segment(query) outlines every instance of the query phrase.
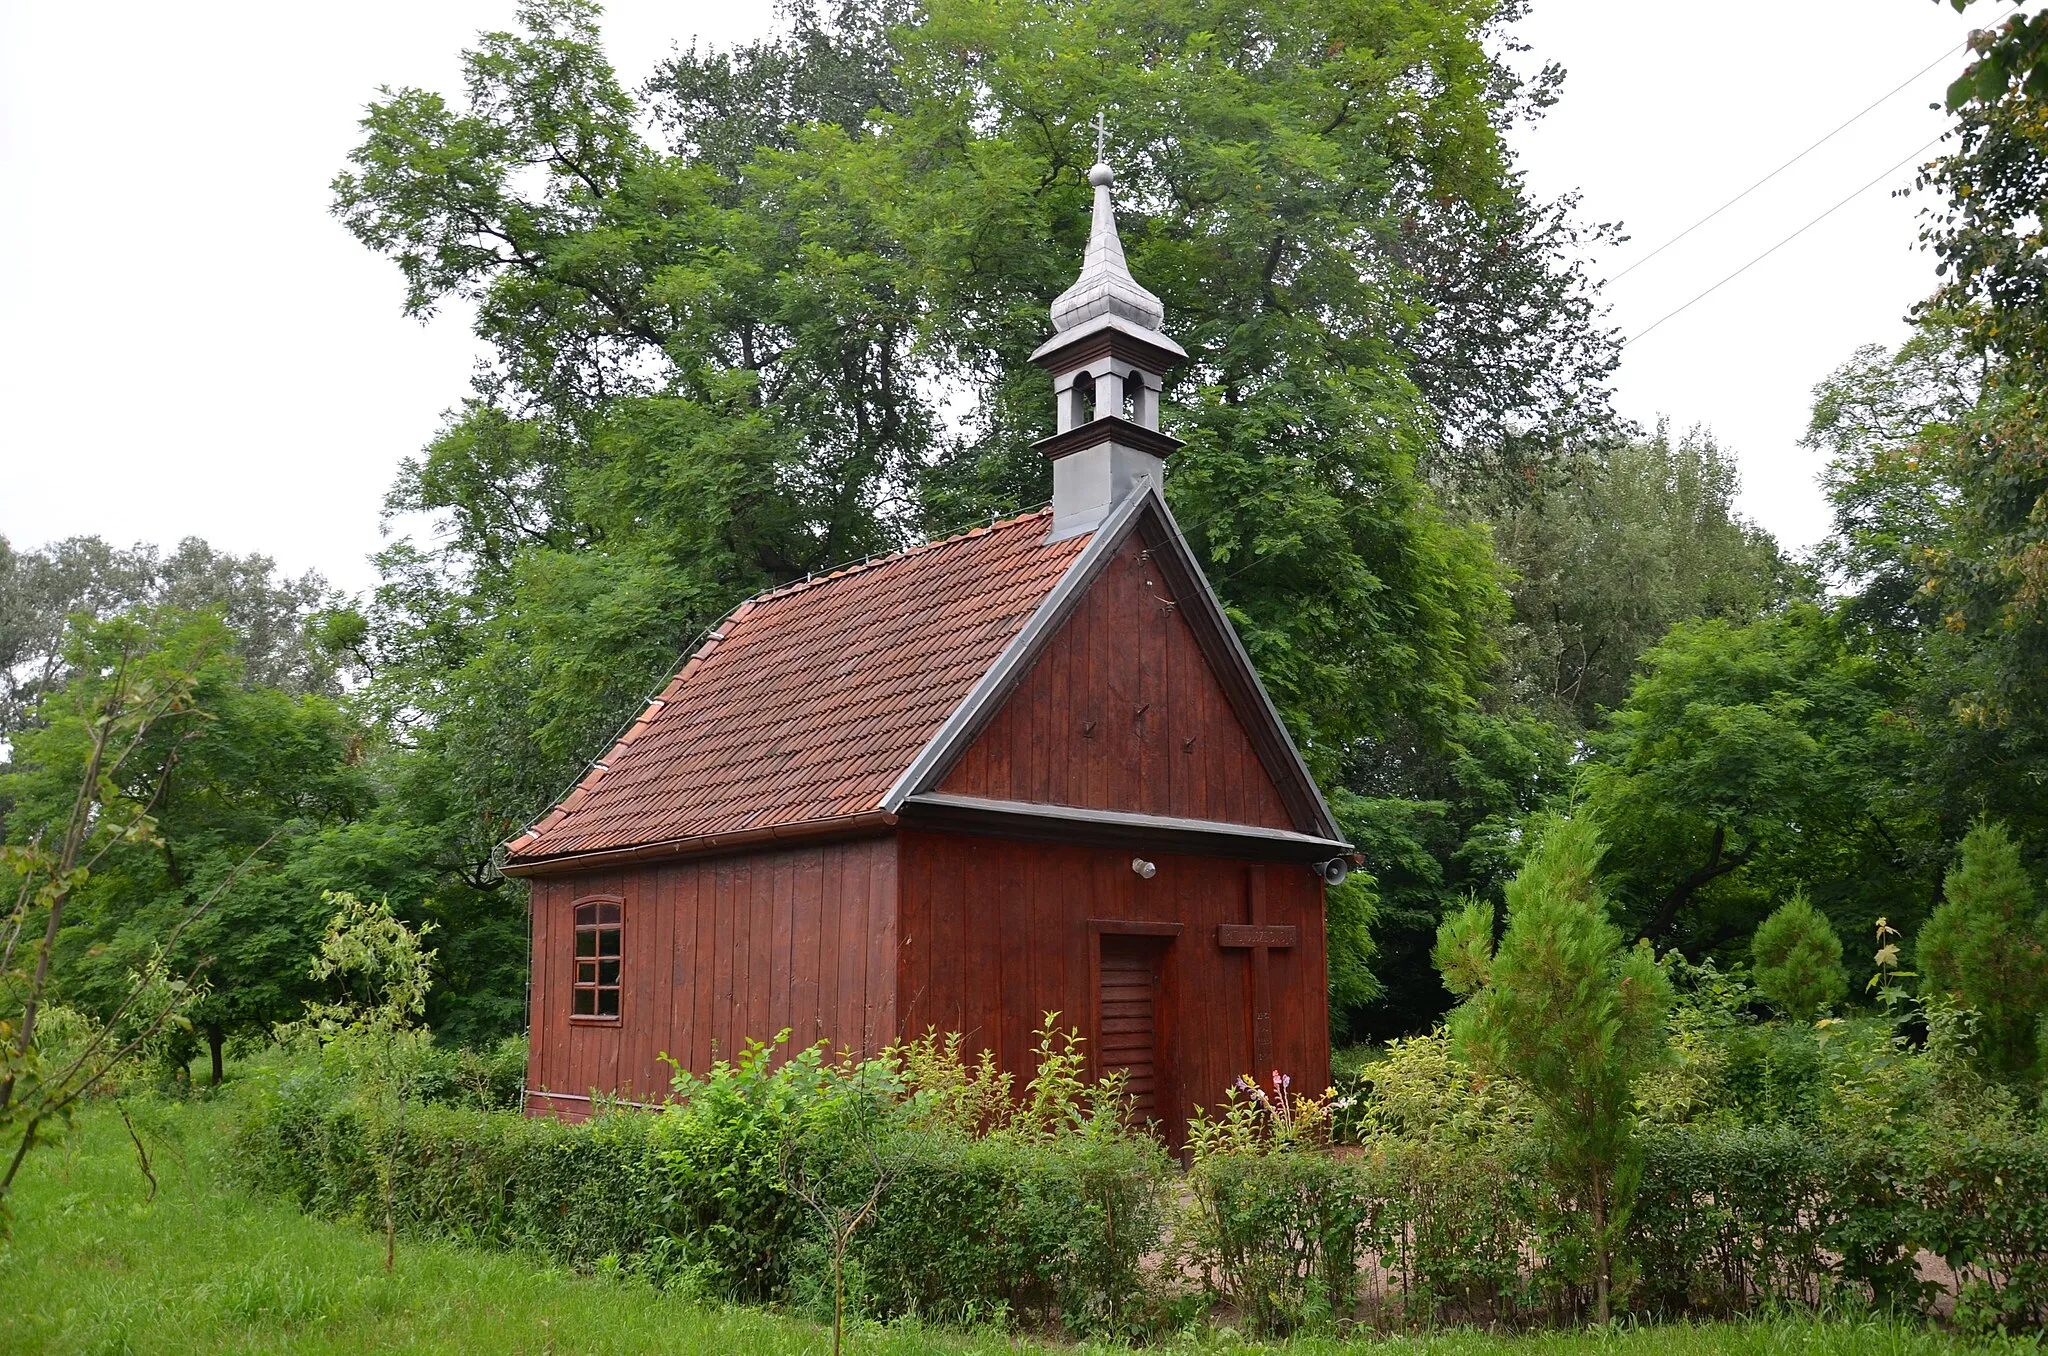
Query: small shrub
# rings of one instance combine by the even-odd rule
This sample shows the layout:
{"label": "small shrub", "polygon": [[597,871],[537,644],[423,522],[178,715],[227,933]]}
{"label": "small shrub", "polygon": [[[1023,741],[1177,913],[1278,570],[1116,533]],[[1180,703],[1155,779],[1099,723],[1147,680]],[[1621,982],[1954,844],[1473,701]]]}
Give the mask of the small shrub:
{"label": "small shrub", "polygon": [[1842,942],[1827,918],[1813,906],[1802,890],[1768,916],[1754,935],[1752,944],[1756,987],[1773,1006],[1795,1021],[1809,1022],[1846,997],[1848,982],[1842,963]]}
{"label": "small shrub", "polygon": [[1507,928],[1496,944],[1493,907],[1476,899],[1441,925],[1434,955],[1448,989],[1464,998],[1449,1022],[1458,1048],[1477,1066],[1510,1076],[1526,1089],[1557,1203],[1579,1221],[1593,1264],[1594,1303],[1599,1323],[1610,1319],[1615,1236],[1626,1226],[1636,1165],[1634,1081],[1669,1058],[1664,1022],[1674,995],[1646,940],[1629,947],[1611,918],[1596,871],[1603,849],[1595,824],[1583,815],[1550,823],[1506,889]]}
{"label": "small shrub", "polygon": [[511,1110],[520,1108],[527,1061],[527,1044],[523,1037],[508,1037],[483,1052],[463,1046],[434,1046],[422,1056],[416,1079],[416,1094],[423,1102],[474,1107],[487,1110]]}
{"label": "small shrub", "polygon": [[2037,1334],[2048,1330],[2048,1140],[2042,1134],[1993,1133],[1942,1139],[1930,1145],[1915,1166],[1918,1189],[1913,1195],[1914,1235],[1918,1245],[1943,1257],[1958,1279],[1953,1318],[1968,1331],[2000,1330]]}
{"label": "small shrub", "polygon": [[2041,1022],[2048,1014],[2048,913],[2042,910],[2017,846],[2002,825],[1985,822],[1972,827],[1961,844],[1958,862],[1944,877],[1944,897],[1919,932],[1915,948],[1925,990],[1963,1003],[1980,1015],[1976,1053],[1981,1063],[1998,1077],[2023,1079],[2039,1069]]}

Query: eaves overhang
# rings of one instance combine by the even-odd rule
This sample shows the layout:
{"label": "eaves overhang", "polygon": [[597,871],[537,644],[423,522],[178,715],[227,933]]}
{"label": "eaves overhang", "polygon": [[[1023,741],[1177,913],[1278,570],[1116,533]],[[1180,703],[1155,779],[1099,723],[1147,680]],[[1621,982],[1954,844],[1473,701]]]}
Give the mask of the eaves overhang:
{"label": "eaves overhang", "polygon": [[1001,837],[1184,852],[1240,858],[1315,863],[1348,853],[1350,845],[1340,840],[1256,825],[1048,803],[1029,802],[929,792],[908,797],[900,816],[900,827],[986,833]]}

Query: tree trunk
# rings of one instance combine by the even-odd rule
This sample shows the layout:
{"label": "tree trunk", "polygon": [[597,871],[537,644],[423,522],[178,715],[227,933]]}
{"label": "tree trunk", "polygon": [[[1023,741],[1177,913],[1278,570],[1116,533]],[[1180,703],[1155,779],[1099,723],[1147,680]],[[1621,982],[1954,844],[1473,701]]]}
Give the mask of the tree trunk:
{"label": "tree trunk", "polygon": [[211,1067],[211,1086],[217,1090],[221,1085],[223,1080],[223,1062],[224,1030],[217,1024],[209,1024],[205,1029],[205,1035],[209,1046]]}
{"label": "tree trunk", "polygon": [[832,1343],[832,1356],[841,1356],[841,1347],[843,1327],[843,1258],[846,1244],[843,1239],[835,1238],[833,1258],[833,1275],[835,1295],[835,1304]]}
{"label": "tree trunk", "polygon": [[1596,1180],[1593,1187],[1593,1214],[1595,1234],[1596,1268],[1596,1307],[1597,1321],[1603,1328],[1610,1322],[1610,1241],[1607,1235],[1607,1215],[1606,1182]]}

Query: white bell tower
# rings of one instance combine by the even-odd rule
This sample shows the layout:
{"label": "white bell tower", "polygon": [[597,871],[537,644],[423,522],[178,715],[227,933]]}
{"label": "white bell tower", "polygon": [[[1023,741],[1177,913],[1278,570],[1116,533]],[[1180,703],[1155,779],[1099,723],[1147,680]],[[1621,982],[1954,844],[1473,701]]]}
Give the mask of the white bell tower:
{"label": "white bell tower", "polygon": [[1054,462],[1052,541],[1092,530],[1143,481],[1162,487],[1164,459],[1182,443],[1158,430],[1163,375],[1188,356],[1162,329],[1165,311],[1159,298],[1136,282],[1129,271],[1115,223],[1112,196],[1114,173],[1102,160],[1102,120],[1097,116],[1098,162],[1088,172],[1094,195],[1091,233],[1080,276],[1050,307],[1055,334],[1032,355],[1032,361],[1053,371],[1057,416],[1056,433],[1035,445]]}

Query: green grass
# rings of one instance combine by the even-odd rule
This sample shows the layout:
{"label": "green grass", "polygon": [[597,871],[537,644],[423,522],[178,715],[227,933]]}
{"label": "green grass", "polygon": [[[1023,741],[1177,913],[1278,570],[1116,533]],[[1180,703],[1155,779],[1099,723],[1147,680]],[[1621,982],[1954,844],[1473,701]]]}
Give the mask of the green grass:
{"label": "green grass", "polygon": [[[218,1154],[228,1103],[145,1109],[161,1191],[150,1203],[126,1132],[110,1107],[92,1107],[67,1145],[34,1156],[17,1186],[14,1237],[0,1248],[0,1351],[50,1353],[417,1352],[810,1353],[828,1350],[828,1334],[813,1324],[756,1310],[704,1308],[629,1280],[580,1277],[540,1266],[531,1258],[400,1240],[396,1274],[383,1273],[381,1236],[321,1221],[224,1186]],[[1457,1333],[1371,1343],[1305,1342],[1284,1349],[1305,1353],[1561,1356],[1598,1352],[1621,1356],[1909,1354],[1980,1350],[1910,1326],[1792,1321],[1512,1337]],[[1075,1352],[995,1334],[956,1334],[894,1327],[859,1329],[848,1343],[853,1354]],[[1176,1350],[1244,1349],[1225,1332],[1185,1339]]]}

